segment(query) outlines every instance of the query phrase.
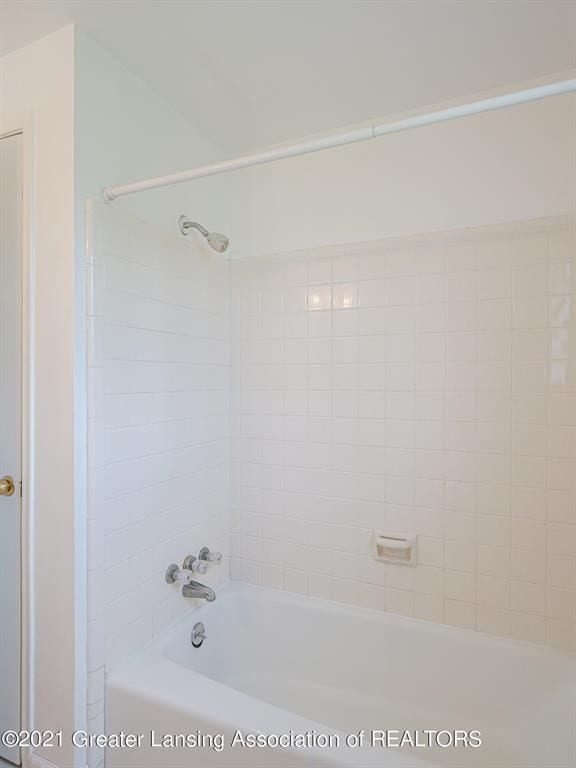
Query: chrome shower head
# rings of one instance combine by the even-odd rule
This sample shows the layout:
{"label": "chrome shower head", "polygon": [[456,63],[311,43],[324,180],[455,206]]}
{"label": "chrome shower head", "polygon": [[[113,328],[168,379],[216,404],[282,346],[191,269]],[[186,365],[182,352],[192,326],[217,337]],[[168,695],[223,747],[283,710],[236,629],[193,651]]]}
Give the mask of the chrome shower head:
{"label": "chrome shower head", "polygon": [[219,233],[212,232],[208,234],[206,239],[213,250],[219,253],[225,252],[228,247],[229,243],[229,238],[224,235]]}
{"label": "chrome shower head", "polygon": [[216,252],[221,253],[225,252],[229,244],[229,238],[222,234],[214,232],[210,232],[201,225],[199,223],[191,221],[187,216],[181,215],[179,221],[180,230],[183,235],[188,235],[190,229],[195,229],[201,233],[206,239],[211,248]]}

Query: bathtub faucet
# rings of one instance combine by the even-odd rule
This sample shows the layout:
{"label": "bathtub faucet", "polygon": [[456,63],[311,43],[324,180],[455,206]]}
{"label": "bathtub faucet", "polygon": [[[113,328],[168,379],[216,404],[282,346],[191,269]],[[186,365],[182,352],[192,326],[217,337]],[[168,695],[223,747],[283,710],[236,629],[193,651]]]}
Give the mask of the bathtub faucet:
{"label": "bathtub faucet", "polygon": [[188,598],[197,598],[204,599],[209,602],[213,602],[216,598],[216,592],[210,587],[193,580],[191,580],[183,585],[182,590],[183,597]]}

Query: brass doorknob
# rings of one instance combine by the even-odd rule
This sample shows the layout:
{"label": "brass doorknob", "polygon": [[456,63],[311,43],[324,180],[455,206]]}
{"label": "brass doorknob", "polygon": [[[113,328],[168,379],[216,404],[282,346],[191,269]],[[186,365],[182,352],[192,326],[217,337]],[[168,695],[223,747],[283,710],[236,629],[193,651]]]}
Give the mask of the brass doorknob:
{"label": "brass doorknob", "polygon": [[15,491],[15,483],[12,477],[8,476],[4,476],[4,477],[0,479],[0,495],[11,496]]}

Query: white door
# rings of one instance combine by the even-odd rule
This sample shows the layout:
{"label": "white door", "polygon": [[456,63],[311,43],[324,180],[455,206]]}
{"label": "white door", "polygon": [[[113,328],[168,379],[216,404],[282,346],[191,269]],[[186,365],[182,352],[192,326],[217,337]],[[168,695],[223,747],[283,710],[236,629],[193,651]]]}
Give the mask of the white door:
{"label": "white door", "polygon": [[[0,732],[20,729],[21,691],[21,497],[20,485],[21,471],[21,344],[22,236],[22,135],[14,135],[0,139]],[[18,748],[0,745],[0,757],[20,765],[20,752]]]}

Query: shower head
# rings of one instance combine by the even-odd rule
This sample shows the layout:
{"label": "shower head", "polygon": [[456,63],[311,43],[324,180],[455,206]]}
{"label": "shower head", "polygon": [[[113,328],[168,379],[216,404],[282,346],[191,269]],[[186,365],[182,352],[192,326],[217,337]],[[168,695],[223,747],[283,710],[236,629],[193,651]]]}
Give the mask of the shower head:
{"label": "shower head", "polygon": [[211,248],[218,253],[222,253],[226,251],[228,247],[229,243],[229,238],[224,235],[219,233],[212,232],[207,235],[207,240]]}
{"label": "shower head", "polygon": [[206,239],[211,248],[216,252],[221,253],[225,252],[229,244],[229,239],[225,235],[214,232],[210,232],[201,225],[199,223],[191,221],[187,216],[181,215],[179,221],[180,230],[184,236],[189,234],[190,229],[195,229],[201,233]]}

